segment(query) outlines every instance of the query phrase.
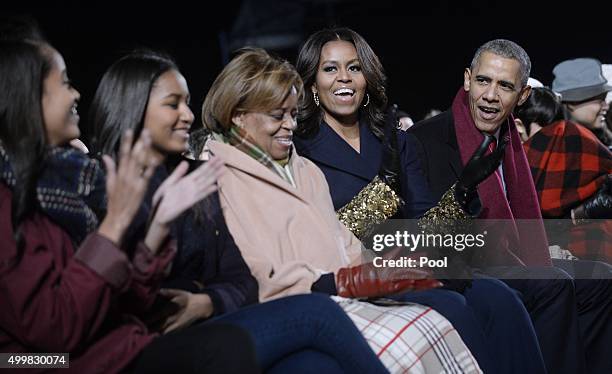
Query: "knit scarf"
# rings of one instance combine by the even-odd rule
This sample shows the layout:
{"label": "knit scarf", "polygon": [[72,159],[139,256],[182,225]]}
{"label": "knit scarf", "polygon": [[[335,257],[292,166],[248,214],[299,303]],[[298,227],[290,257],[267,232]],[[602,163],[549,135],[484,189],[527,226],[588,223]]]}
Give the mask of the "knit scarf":
{"label": "knit scarf", "polygon": [[[494,172],[478,186],[478,193],[482,203],[483,209],[479,218],[490,219],[510,220],[512,224],[505,228],[505,240],[500,240],[497,249],[506,251],[526,265],[533,266],[547,266],[551,265],[548,245],[539,205],[531,174],[518,132],[510,117],[502,125],[502,133],[509,137],[503,160],[503,172],[506,184],[507,200],[501,182]],[[456,136],[463,165],[466,164],[485,137],[476,127],[469,108],[469,96],[461,87],[454,100],[452,106]],[[530,224],[517,224],[516,219],[530,219]],[[533,224],[534,220],[540,224]]]}
{"label": "knit scarf", "polygon": [[[73,148],[63,147],[55,147],[48,150],[45,159],[45,164],[38,179],[36,188],[38,205],[43,212],[68,232],[76,245],[80,244],[88,234],[97,228],[99,222],[98,215],[103,212],[93,210],[92,207],[106,207],[105,186],[105,177],[98,161],[90,158],[81,152]],[[12,189],[20,187],[16,185],[16,180],[9,156],[0,143],[0,181]]]}
{"label": "knit scarf", "polygon": [[254,143],[251,137],[248,136],[244,130],[239,128],[236,126],[232,126],[229,130],[223,133],[216,133],[222,142],[229,144],[235,147],[253,158],[279,176],[289,184],[295,187],[295,185],[289,171],[276,161],[272,159],[270,155]]}

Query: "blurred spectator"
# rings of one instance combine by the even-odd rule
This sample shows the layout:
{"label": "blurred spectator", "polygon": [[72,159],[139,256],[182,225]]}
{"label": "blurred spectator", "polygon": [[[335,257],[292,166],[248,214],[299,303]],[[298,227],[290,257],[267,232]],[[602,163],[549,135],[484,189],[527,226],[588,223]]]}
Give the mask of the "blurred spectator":
{"label": "blurred spectator", "polygon": [[560,94],[563,105],[564,118],[581,125],[592,131],[602,143],[608,146],[612,143],[612,133],[606,128],[605,117],[609,107],[605,100],[607,94],[612,88],[602,73],[602,66],[598,60],[591,58],[579,58],[571,60],[567,60],[557,64],[553,70],[555,78],[552,84],[552,89]]}
{"label": "blurred spectator", "polygon": [[443,112],[439,109],[433,108],[426,113],[423,119],[424,120],[434,117]]}
{"label": "blurred spectator", "polygon": [[561,112],[561,104],[557,95],[551,90],[542,86],[532,88],[530,96],[524,104],[515,108],[515,123],[522,141],[526,141],[545,126],[560,118]]}
{"label": "blurred spectator", "polygon": [[399,119],[398,129],[405,131],[415,124],[414,123],[414,122],[410,115],[406,112],[402,110],[398,110],[396,113],[397,115],[398,121]]}
{"label": "blurred spectator", "polygon": [[[603,219],[612,217],[609,174],[612,173],[612,155],[587,128],[565,120],[556,120],[561,106],[554,93],[546,88],[534,88],[528,100],[515,111],[517,128],[525,128],[524,147],[534,182],[543,218],[572,218],[573,225],[569,227],[556,227],[554,233],[549,232],[549,244],[556,244],[568,249],[576,256],[581,259],[605,261],[612,264],[612,222]],[[586,223],[580,223],[580,218],[589,218],[602,219]]]}

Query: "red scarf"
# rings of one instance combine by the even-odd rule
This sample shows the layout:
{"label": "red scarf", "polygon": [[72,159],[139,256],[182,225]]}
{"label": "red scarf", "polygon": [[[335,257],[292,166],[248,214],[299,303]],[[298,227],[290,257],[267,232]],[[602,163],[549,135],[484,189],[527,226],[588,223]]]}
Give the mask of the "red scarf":
{"label": "red scarf", "polygon": [[[478,191],[483,207],[480,219],[489,219],[510,220],[510,225],[506,225],[504,232],[504,240],[499,240],[494,259],[488,259],[495,264],[510,265],[520,263],[530,266],[550,266],[551,262],[548,249],[548,245],[537,196],[531,174],[518,132],[510,117],[502,126],[501,133],[509,134],[509,141],[506,147],[503,162],[503,173],[506,184],[507,200],[500,180],[494,173],[482,182],[478,187]],[[463,165],[467,163],[484,138],[483,134],[477,129],[471,115],[468,102],[469,98],[467,93],[461,87],[454,100],[452,106],[457,141]],[[517,224],[516,219],[531,220]]]}

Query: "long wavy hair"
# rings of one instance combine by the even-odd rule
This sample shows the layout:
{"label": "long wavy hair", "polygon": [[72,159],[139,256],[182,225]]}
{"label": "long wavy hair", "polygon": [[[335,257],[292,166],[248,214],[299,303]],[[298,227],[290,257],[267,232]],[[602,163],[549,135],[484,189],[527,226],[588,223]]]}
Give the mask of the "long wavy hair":
{"label": "long wavy hair", "polygon": [[20,230],[20,224],[38,208],[36,192],[37,180],[44,166],[47,143],[42,104],[44,81],[49,74],[52,67],[51,47],[46,44],[26,41],[1,41],[0,46],[0,144],[4,150],[14,172],[16,187],[12,192],[12,209],[11,214],[14,236],[20,251],[26,242]]}
{"label": "long wavy hair", "polygon": [[348,28],[331,28],[318,31],[309,37],[300,50],[296,64],[296,68],[304,83],[305,94],[301,103],[298,118],[298,127],[295,134],[302,137],[311,137],[317,133],[324,116],[322,108],[315,104],[311,89],[316,81],[316,77],[319,67],[321,52],[324,45],[331,41],[347,41],[354,45],[367,85],[366,91],[370,98],[369,106],[365,107],[360,106],[360,118],[366,118],[369,128],[378,139],[382,139],[384,135],[383,131],[385,119],[385,112],[388,102],[386,91],[387,79],[382,65],[378,57],[363,37],[356,32]]}
{"label": "long wavy hair", "polygon": [[102,154],[107,154],[116,159],[120,144],[121,135],[128,129],[134,130],[134,140],[139,137],[144,125],[144,120],[151,90],[159,77],[167,71],[178,70],[177,65],[170,57],[161,53],[148,50],[137,50],[121,58],[109,67],[100,81],[90,108],[89,119],[94,133],[93,146],[94,153],[98,158]]}

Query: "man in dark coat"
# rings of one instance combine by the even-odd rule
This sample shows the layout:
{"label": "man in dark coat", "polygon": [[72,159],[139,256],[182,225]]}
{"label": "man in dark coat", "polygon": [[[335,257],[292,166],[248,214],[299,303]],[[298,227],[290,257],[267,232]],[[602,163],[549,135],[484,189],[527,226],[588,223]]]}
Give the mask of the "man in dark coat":
{"label": "man in dark coat", "polygon": [[[534,323],[546,365],[550,373],[612,372],[611,361],[604,354],[604,341],[610,337],[612,291],[608,280],[574,280],[565,272],[552,266],[536,193],[518,133],[510,116],[515,107],[527,99],[531,90],[527,83],[531,65],[528,55],[521,47],[510,41],[498,39],[486,43],[477,50],[470,67],[464,70],[464,84],[453,101],[452,108],[435,117],[418,123],[408,131],[413,138],[425,177],[437,200],[456,182],[470,156],[483,140],[485,134],[494,135],[500,144],[505,144],[504,159],[498,170],[479,185],[478,192],[482,205],[481,218],[509,220],[513,225],[501,235],[489,239],[488,252],[485,257],[489,264],[481,267],[482,273],[502,278],[510,286],[519,292]],[[521,220],[529,220],[526,226]]]}

